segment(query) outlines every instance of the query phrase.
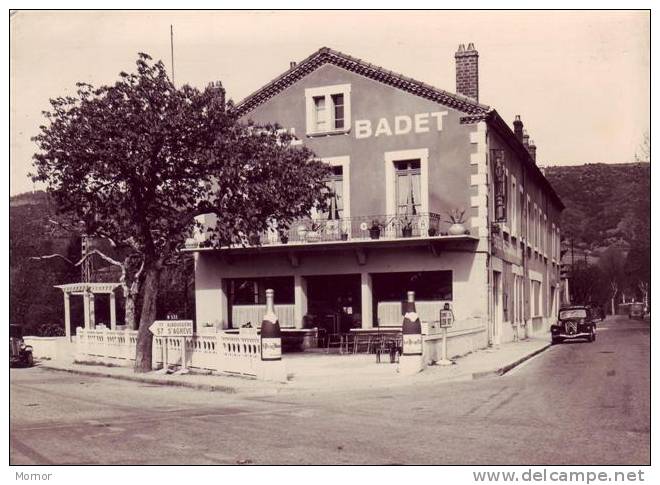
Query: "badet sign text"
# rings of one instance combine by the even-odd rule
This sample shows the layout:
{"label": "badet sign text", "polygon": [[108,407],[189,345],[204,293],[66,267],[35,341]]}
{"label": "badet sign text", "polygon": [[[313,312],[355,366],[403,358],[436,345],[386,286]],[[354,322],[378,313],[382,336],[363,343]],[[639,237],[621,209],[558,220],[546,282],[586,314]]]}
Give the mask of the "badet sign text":
{"label": "badet sign text", "polygon": [[356,120],[354,124],[354,133],[356,139],[385,136],[404,135],[411,133],[428,133],[432,131],[442,131],[443,127],[443,117],[447,115],[447,111],[437,112],[418,113],[414,115],[398,115],[391,119],[385,118],[381,118],[376,121],[366,120]]}

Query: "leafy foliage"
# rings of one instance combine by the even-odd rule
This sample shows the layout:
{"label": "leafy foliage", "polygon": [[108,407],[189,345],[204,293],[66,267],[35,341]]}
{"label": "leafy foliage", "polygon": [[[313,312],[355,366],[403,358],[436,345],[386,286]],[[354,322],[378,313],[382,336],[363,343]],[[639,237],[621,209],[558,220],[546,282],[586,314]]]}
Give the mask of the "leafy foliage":
{"label": "leafy foliage", "polygon": [[324,181],[330,168],[315,159],[309,150],[291,146],[289,136],[280,133],[277,126],[254,127],[238,123],[231,109],[226,110],[224,92],[220,84],[211,84],[203,91],[187,86],[177,89],[169,80],[162,62],[153,62],[147,54],[138,54],[136,74],[122,73],[115,85],[96,88],[79,82],[76,96],[61,97],[51,100],[52,110],[43,114],[48,122],[34,139],[39,150],[34,156],[35,180],[45,182],[61,213],[88,235],[108,238],[120,247],[127,247],[142,261],[144,290],[141,294],[140,327],[136,368],[147,371],[151,364],[151,339],[147,329],[156,316],[161,272],[177,253],[190,233],[195,216],[208,213],[216,215],[216,225],[201,228],[208,232],[210,245],[218,247],[234,244],[246,244],[270,226],[282,231],[295,219],[308,213],[314,204],[323,203],[326,192]]}
{"label": "leafy foliage", "polygon": [[650,241],[650,165],[646,163],[628,163],[626,164],[589,164],[577,166],[563,166],[547,167],[544,173],[566,206],[562,216],[562,232],[566,238],[574,238],[576,246],[592,249],[603,248],[613,245],[631,246],[640,241]]}
{"label": "leafy foliage", "polygon": [[572,301],[579,303],[590,303],[605,307],[611,297],[610,288],[605,274],[599,265],[578,265],[571,274],[571,280],[570,284]]}
{"label": "leafy foliage", "polygon": [[63,330],[62,292],[53,286],[74,281],[79,277],[79,271],[62,261],[55,261],[48,265],[38,264],[28,258],[48,253],[57,252],[73,258],[80,252],[80,240],[76,236],[54,229],[48,221],[55,214],[55,208],[44,191],[12,197],[10,201],[9,235],[10,253],[10,323],[22,325],[26,334],[35,333],[35,328],[45,323],[58,324]]}
{"label": "leafy foliage", "polygon": [[[621,164],[589,164],[578,166],[546,167],[546,176],[566,206],[562,216],[562,232],[565,239],[573,240],[575,247],[601,253],[598,265],[594,267],[576,269],[571,286],[577,293],[600,295],[600,303],[626,295],[640,298],[644,297],[643,283],[650,285],[650,164],[640,162]],[[649,162],[648,142],[642,149],[642,155],[637,158]],[[593,281],[592,278],[601,278],[605,285]]]}

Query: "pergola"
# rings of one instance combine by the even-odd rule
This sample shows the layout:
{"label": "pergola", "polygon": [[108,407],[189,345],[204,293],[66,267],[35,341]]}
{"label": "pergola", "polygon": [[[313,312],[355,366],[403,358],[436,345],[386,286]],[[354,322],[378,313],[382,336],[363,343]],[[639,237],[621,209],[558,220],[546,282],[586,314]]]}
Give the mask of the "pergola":
{"label": "pergola", "polygon": [[112,330],[116,329],[116,300],[114,290],[120,286],[120,283],[97,282],[81,282],[54,286],[63,291],[64,300],[65,326],[66,336],[70,338],[71,334],[70,321],[71,323],[70,306],[70,295],[82,295],[84,304],[84,322],[86,330],[95,328],[95,302],[94,298],[96,294],[109,294],[110,298],[110,327]]}

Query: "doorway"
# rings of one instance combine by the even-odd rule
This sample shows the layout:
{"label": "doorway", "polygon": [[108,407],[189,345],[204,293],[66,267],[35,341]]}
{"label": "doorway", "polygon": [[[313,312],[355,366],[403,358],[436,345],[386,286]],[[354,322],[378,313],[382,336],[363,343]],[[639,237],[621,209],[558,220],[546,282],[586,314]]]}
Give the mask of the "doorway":
{"label": "doorway", "polygon": [[359,274],[351,274],[347,275],[338,275],[306,276],[308,305],[308,316],[312,319],[313,325],[324,329],[329,334],[344,333],[355,327],[361,327],[361,279]]}
{"label": "doorway", "polygon": [[502,273],[497,271],[493,271],[493,314],[491,320],[491,341],[492,345],[499,345],[501,342],[501,326],[503,318],[502,289],[501,290],[502,278]]}

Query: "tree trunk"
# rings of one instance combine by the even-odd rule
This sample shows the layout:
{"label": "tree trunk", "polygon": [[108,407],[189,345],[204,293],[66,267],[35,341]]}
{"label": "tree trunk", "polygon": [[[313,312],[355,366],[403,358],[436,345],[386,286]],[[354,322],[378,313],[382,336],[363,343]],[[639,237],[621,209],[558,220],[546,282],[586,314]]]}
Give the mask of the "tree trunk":
{"label": "tree trunk", "polygon": [[136,330],[135,303],[135,297],[129,289],[125,295],[125,323],[128,329],[132,330]]}
{"label": "tree trunk", "polygon": [[143,287],[143,298],[138,335],[136,353],[135,372],[141,373],[151,371],[152,369],[152,335],[149,328],[153,323],[156,317],[157,307],[157,300],[159,289],[159,282],[161,269],[153,263],[145,267],[146,275]]}
{"label": "tree trunk", "polygon": [[611,299],[611,311],[612,315],[615,315],[615,300],[613,296]]}

